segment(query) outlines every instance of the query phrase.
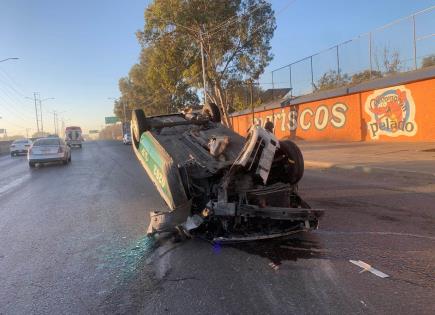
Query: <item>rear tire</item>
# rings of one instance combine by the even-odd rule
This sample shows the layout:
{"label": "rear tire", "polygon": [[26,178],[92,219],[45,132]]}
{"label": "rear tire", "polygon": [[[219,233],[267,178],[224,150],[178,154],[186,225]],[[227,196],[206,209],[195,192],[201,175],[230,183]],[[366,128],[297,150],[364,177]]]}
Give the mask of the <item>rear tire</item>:
{"label": "rear tire", "polygon": [[284,166],[282,181],[291,184],[296,184],[302,179],[304,172],[304,161],[302,153],[298,146],[293,142],[289,140],[280,141],[280,151],[287,156],[287,160]]}
{"label": "rear tire", "polygon": [[34,168],[35,167],[35,163],[33,162],[29,162],[29,166],[30,168]]}
{"label": "rear tire", "polygon": [[208,116],[212,122],[220,123],[221,121],[221,113],[218,106],[214,103],[208,103],[203,106],[203,110],[202,111],[203,115]]}
{"label": "rear tire", "polygon": [[136,109],[132,111],[132,118],[131,123],[132,133],[133,139],[135,143],[139,143],[142,133],[149,130],[150,128],[145,115],[144,111],[141,109]]}
{"label": "rear tire", "polygon": [[14,157],[15,155],[15,153],[11,152],[11,157]]}

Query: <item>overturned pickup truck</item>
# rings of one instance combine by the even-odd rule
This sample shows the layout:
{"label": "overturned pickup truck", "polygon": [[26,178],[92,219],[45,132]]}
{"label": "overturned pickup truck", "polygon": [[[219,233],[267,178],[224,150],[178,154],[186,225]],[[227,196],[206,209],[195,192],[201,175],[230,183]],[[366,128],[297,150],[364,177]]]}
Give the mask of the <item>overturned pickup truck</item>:
{"label": "overturned pickup truck", "polygon": [[133,150],[170,209],[151,212],[151,222],[148,230],[149,234],[173,231],[177,231],[186,235],[196,234],[213,241],[224,242],[255,240],[285,236],[299,231],[317,228],[319,219],[324,211],[312,209],[298,194],[297,184],[304,174],[304,164],[302,154],[297,145],[288,140],[280,141],[274,136],[271,122],[265,129],[258,126],[252,126],[246,139],[220,123],[220,113],[215,104],[205,105],[201,113],[185,113],[146,117],[143,110],[133,110],[131,128],[133,144]]}

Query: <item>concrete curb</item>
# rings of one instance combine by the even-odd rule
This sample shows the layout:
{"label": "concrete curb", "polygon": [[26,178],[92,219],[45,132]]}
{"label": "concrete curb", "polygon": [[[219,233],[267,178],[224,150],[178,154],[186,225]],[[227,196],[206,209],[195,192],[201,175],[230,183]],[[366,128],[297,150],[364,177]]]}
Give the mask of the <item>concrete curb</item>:
{"label": "concrete curb", "polygon": [[335,166],[335,164],[330,162],[317,161],[309,160],[305,160],[304,163],[305,167],[312,168],[319,168],[323,169],[327,168],[331,168]]}
{"label": "concrete curb", "polygon": [[396,170],[388,168],[367,166],[366,165],[362,165],[342,164],[329,162],[308,160],[305,163],[305,167],[309,168],[320,169],[331,169],[348,170],[352,170],[361,172],[366,173],[389,174],[399,175],[406,176],[417,176],[431,179],[435,181],[435,173],[421,172],[409,170]]}

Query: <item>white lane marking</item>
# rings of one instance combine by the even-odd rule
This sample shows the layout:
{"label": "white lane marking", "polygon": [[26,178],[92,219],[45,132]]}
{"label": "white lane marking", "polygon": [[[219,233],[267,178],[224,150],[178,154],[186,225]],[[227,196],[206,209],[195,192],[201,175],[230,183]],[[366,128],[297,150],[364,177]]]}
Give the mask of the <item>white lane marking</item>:
{"label": "white lane marking", "polygon": [[374,268],[370,265],[360,260],[356,261],[354,260],[350,260],[348,261],[362,268],[363,268],[360,272],[360,273],[368,271],[374,274],[379,277],[384,278],[386,278],[390,276]]}
{"label": "white lane marking", "polygon": [[338,235],[360,235],[364,234],[375,235],[396,236],[404,236],[409,237],[424,238],[428,239],[435,240],[435,237],[423,235],[413,234],[409,233],[389,232],[364,231],[346,232],[333,231],[325,230],[315,230],[317,231],[313,231],[313,233],[321,234]]}
{"label": "white lane marking", "polygon": [[0,195],[1,195],[10,190],[22,184],[27,180],[30,178],[30,174],[27,174],[23,176],[15,179],[5,185],[1,186],[0,189]]}

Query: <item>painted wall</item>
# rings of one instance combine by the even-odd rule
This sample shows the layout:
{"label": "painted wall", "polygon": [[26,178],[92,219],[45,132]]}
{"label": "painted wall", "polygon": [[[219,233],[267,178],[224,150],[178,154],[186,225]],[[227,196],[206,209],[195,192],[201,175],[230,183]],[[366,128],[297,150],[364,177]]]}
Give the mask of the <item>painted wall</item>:
{"label": "painted wall", "polygon": [[[285,138],[307,140],[356,141],[435,141],[435,78],[410,83],[350,94],[263,111],[254,112],[254,123],[264,125],[267,120],[274,122],[275,134],[280,138]],[[233,115],[233,129],[245,137],[253,118],[252,113],[241,115]]]}

